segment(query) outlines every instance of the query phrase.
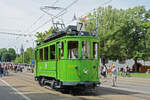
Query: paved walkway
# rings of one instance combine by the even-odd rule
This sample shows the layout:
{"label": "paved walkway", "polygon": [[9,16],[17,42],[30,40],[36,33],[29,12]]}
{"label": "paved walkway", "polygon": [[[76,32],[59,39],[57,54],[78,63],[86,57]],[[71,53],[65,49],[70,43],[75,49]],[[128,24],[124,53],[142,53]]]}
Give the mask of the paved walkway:
{"label": "paved walkway", "polygon": [[131,77],[118,77],[117,81],[117,85],[116,87],[112,87],[112,81],[111,77],[107,77],[106,79],[101,79],[102,84],[100,85],[103,87],[107,87],[117,89],[130,91],[134,92],[138,92],[143,93],[150,94],[150,78],[145,78]]}

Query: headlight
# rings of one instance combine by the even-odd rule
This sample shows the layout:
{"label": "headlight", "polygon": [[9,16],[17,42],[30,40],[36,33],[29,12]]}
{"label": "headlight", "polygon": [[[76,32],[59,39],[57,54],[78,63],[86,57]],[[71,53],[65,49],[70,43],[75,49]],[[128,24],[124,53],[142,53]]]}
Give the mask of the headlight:
{"label": "headlight", "polygon": [[84,71],[85,74],[88,74],[88,70],[86,68]]}

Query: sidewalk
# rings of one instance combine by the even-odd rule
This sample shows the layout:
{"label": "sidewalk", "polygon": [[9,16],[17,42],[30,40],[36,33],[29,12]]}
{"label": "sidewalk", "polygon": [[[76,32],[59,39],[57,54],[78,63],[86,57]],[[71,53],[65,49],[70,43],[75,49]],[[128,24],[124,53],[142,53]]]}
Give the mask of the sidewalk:
{"label": "sidewalk", "polygon": [[131,77],[118,77],[117,81],[117,85],[116,87],[112,87],[112,81],[111,77],[107,77],[106,79],[101,79],[101,84],[102,82],[101,87],[106,87],[115,89],[124,90],[135,92],[146,93],[146,94],[150,94],[150,80],[149,78],[145,78]]}

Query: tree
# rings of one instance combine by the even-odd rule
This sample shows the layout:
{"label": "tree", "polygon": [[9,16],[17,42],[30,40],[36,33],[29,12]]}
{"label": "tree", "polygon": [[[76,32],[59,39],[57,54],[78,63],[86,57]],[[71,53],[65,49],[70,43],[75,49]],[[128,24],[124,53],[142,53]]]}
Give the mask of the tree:
{"label": "tree", "polygon": [[27,49],[24,53],[24,59],[25,63],[30,64],[31,64],[31,63],[33,59],[33,49],[31,48],[27,48]]}
{"label": "tree", "polygon": [[135,63],[135,69],[137,72],[139,68],[137,68],[137,60],[140,59],[146,60],[144,59],[146,55],[145,55],[149,50],[150,49],[146,48],[146,40],[147,42],[146,34],[146,30],[143,25],[144,21],[147,20],[145,14],[146,16],[147,11],[146,10],[143,6],[137,6],[139,7],[135,7],[131,9],[132,8],[127,9],[126,11],[128,14],[128,19],[127,21],[129,22],[128,27],[128,33],[126,33],[128,37],[127,48],[128,58],[130,58],[134,59]]}
{"label": "tree", "polygon": [[13,48],[10,48],[9,47],[8,52],[10,55],[11,62],[13,60],[15,60],[16,56],[16,52]]}
{"label": "tree", "polygon": [[11,61],[15,59],[16,57],[16,53],[14,49],[13,48],[9,48],[8,51],[6,48],[2,48],[1,50],[0,48],[0,60],[3,61]]}
{"label": "tree", "polygon": [[[29,47],[31,48],[27,48],[24,53],[24,63],[31,64],[33,59],[33,48]],[[22,57],[21,55],[18,55],[14,61],[16,63],[22,63],[23,58]]]}
{"label": "tree", "polygon": [[16,63],[22,63],[22,57],[21,56],[17,56],[15,60],[13,61]]}
{"label": "tree", "polygon": [[44,34],[41,32],[37,32],[35,36],[36,36],[37,39],[35,40],[37,43],[41,42],[47,38],[45,37],[48,37],[51,33],[52,35],[53,28],[52,26],[49,30],[44,32]]}
{"label": "tree", "polygon": [[2,48],[1,50],[0,48],[0,61],[2,61],[2,57],[3,53],[7,52],[7,49],[6,48]]}
{"label": "tree", "polygon": [[2,59],[1,57],[2,61],[6,62],[10,62],[11,61],[11,57],[10,53],[6,52],[5,51],[2,55]]}
{"label": "tree", "polygon": [[93,32],[96,28],[96,17],[98,17],[98,30],[100,45],[100,55],[102,60],[103,58],[103,64],[105,64],[105,59],[114,60],[121,59],[125,57],[126,56],[125,49],[126,45],[125,44],[124,39],[122,39],[123,32],[120,31],[122,31],[121,28],[124,27],[125,23],[124,24],[125,16],[125,11],[121,9],[120,10],[114,9],[113,10],[111,6],[109,6],[105,8],[100,7],[97,9],[97,13],[89,14],[88,16],[89,20],[87,20],[85,24],[86,30],[90,31],[88,32]]}
{"label": "tree", "polygon": [[92,13],[89,13],[88,17],[85,23],[86,30],[90,32],[91,32],[95,31],[96,27],[96,16],[98,19],[98,30],[100,46],[100,53],[101,59],[104,59],[103,65],[104,63],[105,65],[105,59],[113,60],[119,60],[134,59],[136,64],[138,59],[144,59],[145,58],[145,54],[149,52],[150,51],[149,42],[149,38],[148,38],[150,33],[149,30],[150,10],[148,11],[142,6],[131,8],[125,10],[121,9],[114,9],[110,6],[104,8],[103,7],[99,7],[97,10],[97,14],[96,12]]}

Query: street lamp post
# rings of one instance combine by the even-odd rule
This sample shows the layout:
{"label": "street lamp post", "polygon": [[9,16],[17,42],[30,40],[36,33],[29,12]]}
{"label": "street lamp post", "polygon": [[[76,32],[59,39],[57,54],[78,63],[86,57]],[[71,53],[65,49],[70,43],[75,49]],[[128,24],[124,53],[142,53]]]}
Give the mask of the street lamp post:
{"label": "street lamp post", "polygon": [[23,43],[21,46],[21,50],[22,60],[23,65],[24,63],[24,52]]}

